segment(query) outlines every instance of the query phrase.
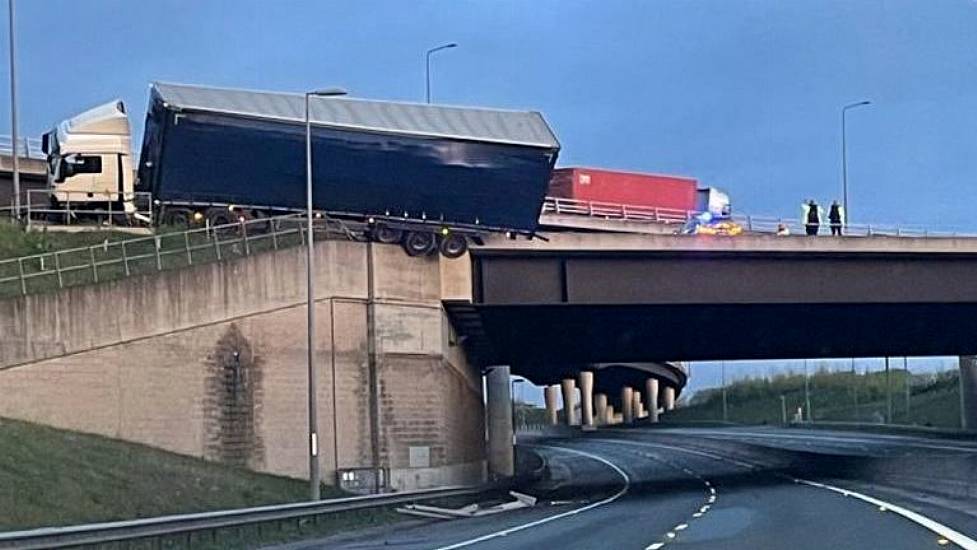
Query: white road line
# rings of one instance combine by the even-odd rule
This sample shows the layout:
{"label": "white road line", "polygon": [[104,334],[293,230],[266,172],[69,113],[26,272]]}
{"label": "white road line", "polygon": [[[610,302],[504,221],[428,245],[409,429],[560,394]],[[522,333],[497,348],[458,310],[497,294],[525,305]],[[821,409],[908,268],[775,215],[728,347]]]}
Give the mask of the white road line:
{"label": "white road line", "polygon": [[661,542],[658,542],[648,545],[645,550],[658,550],[665,546],[665,543]]}
{"label": "white road line", "polygon": [[[966,550],[977,550],[977,541],[929,518],[918,513],[854,491],[807,480],[795,478],[793,481],[815,487],[830,490],[844,495],[851,496],[893,512],[953,542]],[[715,454],[657,443],[631,442],[616,440],[604,440],[608,441],[618,441],[625,445],[631,445],[649,447],[661,447],[696,455],[705,456],[717,460],[732,463],[752,469],[753,465],[745,463]]]}
{"label": "white road line", "polygon": [[825,484],[796,478],[797,482],[803,484],[839,493],[846,496],[850,496],[874,505],[879,506],[880,510],[884,509],[897,514],[947,539],[966,550],[977,550],[977,541],[967,536],[918,513],[861,493]]}
{"label": "white road line", "polygon": [[621,476],[624,482],[623,488],[613,495],[604,499],[579,508],[530,522],[487,534],[482,536],[437,548],[437,550],[451,550],[468,546],[507,535],[581,513],[612,502],[626,494],[630,487],[630,478],[621,468],[604,458],[590,453],[574,449],[539,445],[537,447],[575,454],[595,460],[608,466]]}

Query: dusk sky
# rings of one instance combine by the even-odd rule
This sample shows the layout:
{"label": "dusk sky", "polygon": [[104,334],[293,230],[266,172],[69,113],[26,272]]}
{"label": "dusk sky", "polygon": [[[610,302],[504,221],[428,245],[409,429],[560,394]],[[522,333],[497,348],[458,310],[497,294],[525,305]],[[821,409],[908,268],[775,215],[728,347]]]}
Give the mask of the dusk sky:
{"label": "dusk sky", "polygon": [[[434,101],[452,104],[540,110],[564,145],[559,163],[687,175],[728,191],[738,212],[793,217],[805,197],[827,202],[841,196],[840,107],[849,102],[871,99],[872,105],[849,112],[850,221],[913,224],[977,231],[973,194],[977,168],[977,2],[970,0],[843,0],[451,1],[355,2],[236,0],[134,2],[130,0],[21,0],[17,2],[18,64],[21,133],[36,137],[63,118],[115,97],[125,100],[141,131],[150,80],[300,92],[337,84],[364,98],[424,101],[424,50],[449,41],[461,46],[435,54],[432,73]],[[3,25],[0,133],[10,132],[6,24]],[[693,386],[713,385],[717,369],[708,369]]]}

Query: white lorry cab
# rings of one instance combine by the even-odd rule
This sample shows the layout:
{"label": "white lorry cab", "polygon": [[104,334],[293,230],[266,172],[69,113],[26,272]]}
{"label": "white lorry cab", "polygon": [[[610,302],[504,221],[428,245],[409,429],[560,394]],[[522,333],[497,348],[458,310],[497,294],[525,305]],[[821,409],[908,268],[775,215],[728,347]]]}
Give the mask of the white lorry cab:
{"label": "white lorry cab", "polygon": [[52,209],[90,213],[100,211],[131,215],[135,214],[134,193],[135,179],[133,167],[130,124],[123,101],[117,100],[96,107],[63,121],[42,137],[42,149],[47,156],[48,170],[48,194]]}

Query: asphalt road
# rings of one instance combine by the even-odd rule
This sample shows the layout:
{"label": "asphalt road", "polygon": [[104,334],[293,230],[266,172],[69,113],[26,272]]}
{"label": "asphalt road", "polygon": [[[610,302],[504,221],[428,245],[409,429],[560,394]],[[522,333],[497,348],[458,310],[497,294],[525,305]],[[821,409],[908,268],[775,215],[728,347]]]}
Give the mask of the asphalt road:
{"label": "asphalt road", "polygon": [[[574,548],[652,549],[678,547],[702,549],[763,548],[819,549],[828,548],[863,548],[906,549],[958,547],[943,536],[969,543],[967,537],[977,537],[977,523],[966,526],[969,532],[948,533],[944,527],[923,526],[890,509],[890,502],[868,501],[824,487],[797,482],[778,448],[823,446],[830,452],[848,451],[890,453],[928,452],[941,453],[969,452],[965,444],[947,443],[953,449],[933,449],[925,446],[944,446],[942,441],[870,436],[867,441],[847,434],[803,433],[763,429],[733,433],[725,429],[699,430],[605,431],[582,438],[537,440],[530,443],[547,459],[552,479],[527,491],[542,497],[540,506],[494,516],[448,521],[419,521],[397,526],[289,545],[291,549],[332,548],[364,549],[385,547],[412,548]],[[775,442],[770,453],[753,448],[748,455],[722,453],[723,438],[758,439]]]}

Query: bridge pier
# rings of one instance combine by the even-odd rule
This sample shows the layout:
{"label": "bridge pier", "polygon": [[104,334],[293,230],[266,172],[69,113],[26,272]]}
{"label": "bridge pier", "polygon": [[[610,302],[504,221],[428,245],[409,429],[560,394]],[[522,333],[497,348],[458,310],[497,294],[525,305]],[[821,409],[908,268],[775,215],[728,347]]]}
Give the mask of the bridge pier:
{"label": "bridge pier", "polygon": [[649,377],[646,381],[646,389],[648,404],[648,423],[658,423],[658,404],[659,382],[657,379]]}
{"label": "bridge pier", "polygon": [[612,425],[617,424],[617,421],[615,411],[613,405],[608,404],[605,412],[606,418],[606,425]]}
{"label": "bridge pier", "polygon": [[664,403],[664,411],[670,411],[674,409],[675,405],[675,388],[671,386],[666,386],[663,391]]}
{"label": "bridge pier", "polygon": [[554,426],[558,424],[557,401],[559,388],[555,385],[549,385],[544,388],[544,395],[546,415],[546,420],[548,425]]}
{"label": "bridge pier", "polygon": [[575,380],[572,378],[566,378],[561,381],[564,413],[566,425],[571,426],[580,424],[575,413]]}
{"label": "bridge pier", "polygon": [[607,412],[608,412],[607,394],[601,393],[595,394],[595,401],[596,425],[605,425],[609,424]]}
{"label": "bridge pier", "polygon": [[959,361],[961,416],[961,428],[965,430],[977,430],[977,356],[960,356]]}
{"label": "bridge pier", "polygon": [[593,401],[594,372],[590,371],[581,371],[578,376],[580,386],[581,408],[581,424],[584,429],[590,429],[594,428]]}
{"label": "bridge pier", "polygon": [[502,478],[514,476],[513,420],[510,387],[510,367],[506,366],[492,368],[486,375],[486,386],[487,394],[486,398],[488,429],[488,468],[491,478]]}
{"label": "bridge pier", "polygon": [[625,386],[621,390],[622,421],[626,424],[630,424],[633,420],[633,408],[634,404],[632,388]]}
{"label": "bridge pier", "polygon": [[633,401],[633,415],[635,420],[643,418],[643,406],[641,392],[637,390],[632,390]]}

